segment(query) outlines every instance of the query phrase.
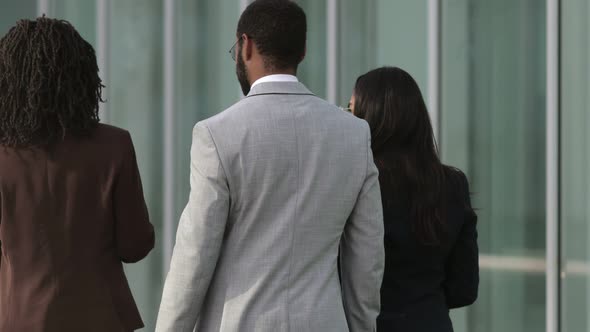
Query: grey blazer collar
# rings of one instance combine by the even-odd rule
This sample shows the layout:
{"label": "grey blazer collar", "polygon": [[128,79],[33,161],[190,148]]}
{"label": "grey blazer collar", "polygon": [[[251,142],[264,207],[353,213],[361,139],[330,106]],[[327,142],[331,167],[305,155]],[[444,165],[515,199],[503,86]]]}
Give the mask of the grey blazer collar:
{"label": "grey blazer collar", "polygon": [[266,82],[264,83],[260,83],[253,87],[247,97],[250,97],[262,95],[314,95],[311,91],[306,88],[302,83],[298,82]]}

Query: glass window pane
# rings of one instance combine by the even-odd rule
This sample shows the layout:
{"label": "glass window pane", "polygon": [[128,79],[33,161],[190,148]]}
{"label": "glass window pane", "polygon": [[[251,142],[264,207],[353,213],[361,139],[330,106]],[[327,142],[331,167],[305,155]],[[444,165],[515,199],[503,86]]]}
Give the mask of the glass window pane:
{"label": "glass window pane", "polygon": [[481,277],[479,298],[475,305],[454,316],[456,331],[476,331],[537,332],[545,329],[545,120],[545,2],[533,0],[450,0],[442,2],[442,79],[441,150],[444,161],[465,171],[469,176],[473,193],[472,202],[479,216],[479,233]]}
{"label": "glass window pane", "polygon": [[235,73],[235,63],[228,52],[236,40],[236,29],[239,16],[239,3],[234,0],[220,0],[216,1],[202,0],[183,0],[176,3],[176,15],[177,19],[176,32],[177,39],[175,71],[176,75],[175,87],[176,95],[175,101],[176,113],[175,185],[176,221],[177,223],[187,202],[190,189],[189,177],[190,155],[190,148],[192,141],[192,129],[197,122],[220,112],[237,102],[242,94]]}
{"label": "glass window pane", "polygon": [[428,51],[428,0],[376,0],[375,18],[375,43],[371,48],[376,55],[374,66],[396,66],[405,70],[414,77],[418,84],[424,97],[428,95],[427,87],[428,71],[427,61]]}
{"label": "glass window pane", "polygon": [[357,77],[378,66],[396,66],[404,69],[414,77],[420,86],[423,96],[427,97],[427,0],[369,0],[365,1],[351,0],[343,0],[339,2],[339,62],[339,101],[345,105],[349,99]]}
{"label": "glass window pane", "polygon": [[56,18],[68,20],[77,30],[83,38],[95,47],[96,33],[96,0],[87,0],[83,1],[77,0],[52,0],[53,8],[50,15]]}
{"label": "glass window pane", "polygon": [[299,68],[297,77],[314,93],[321,98],[326,98],[326,76],[327,60],[326,55],[327,44],[326,23],[326,1],[310,0],[302,0],[297,2],[306,13],[308,26],[307,37],[307,51],[306,56]]}
{"label": "glass window pane", "polygon": [[162,124],[163,82],[162,67],[162,0],[142,0],[140,1],[111,1],[110,70],[109,81],[105,83],[107,91],[111,123],[130,131],[133,139],[143,183],[144,193],[148,206],[151,220],[154,225],[157,236],[156,247],[147,258],[139,263],[126,265],[126,273],[134,296],[146,325],[145,331],[153,331],[155,323],[163,281],[162,264],[162,242],[160,237],[162,233]]}
{"label": "glass window pane", "polygon": [[37,0],[0,0],[2,1],[0,13],[0,38],[6,34],[10,28],[14,26],[19,19],[32,19],[36,17],[37,9]]}
{"label": "glass window pane", "polygon": [[377,28],[375,19],[376,13],[376,1],[343,0],[338,2],[338,24],[339,28],[338,35],[338,48],[339,52],[338,57],[339,64],[338,79],[338,87],[337,100],[342,105],[347,105],[351,95],[355,83],[358,76],[363,74],[375,66],[377,53],[375,47],[376,36],[375,32]]}
{"label": "glass window pane", "polygon": [[590,309],[590,203],[590,178],[587,173],[590,168],[590,135],[587,130],[590,126],[590,97],[588,93],[590,89],[590,65],[588,61],[590,57],[590,20],[590,3],[586,0],[563,0],[561,7],[562,23],[561,42],[562,46],[561,55],[561,151],[562,155],[561,166],[561,187],[562,255],[562,277],[562,332],[586,331],[590,330],[590,317],[588,313]]}

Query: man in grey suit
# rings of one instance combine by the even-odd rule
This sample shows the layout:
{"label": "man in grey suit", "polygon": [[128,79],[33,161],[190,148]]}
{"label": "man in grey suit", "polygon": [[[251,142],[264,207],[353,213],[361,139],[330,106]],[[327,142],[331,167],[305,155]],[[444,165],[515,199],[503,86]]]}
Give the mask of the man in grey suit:
{"label": "man in grey suit", "polygon": [[[287,332],[311,331],[318,332],[374,332],[380,305],[380,292],[384,262],[382,210],[377,170],[371,153],[369,127],[366,123],[313,95],[294,75],[305,54],[306,20],[304,12],[291,0],[256,0],[244,11],[238,23],[237,40],[231,54],[237,59],[237,77],[247,97],[218,115],[198,123],[194,129],[191,153],[190,198],[180,220],[170,270],[166,280],[156,328],[158,332],[224,331]],[[340,247],[341,284],[338,277],[337,262]]]}

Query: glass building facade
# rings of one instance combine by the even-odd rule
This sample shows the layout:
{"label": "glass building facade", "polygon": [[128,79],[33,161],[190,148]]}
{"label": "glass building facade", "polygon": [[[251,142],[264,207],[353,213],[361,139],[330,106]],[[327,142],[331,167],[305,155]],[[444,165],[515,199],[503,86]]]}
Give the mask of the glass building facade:
{"label": "glass building facade", "polygon": [[[298,76],[316,94],[338,104],[346,104],[357,76],[378,66],[391,65],[403,68],[414,76],[428,102],[444,162],[462,169],[469,177],[479,218],[481,280],[479,300],[471,307],[451,312],[456,331],[553,332],[590,331],[590,178],[590,57],[590,1],[581,0],[295,0],[308,12],[308,52]],[[235,65],[228,53],[236,38],[235,29],[241,11],[250,1],[241,0],[0,0],[0,32],[1,36],[20,18],[33,18],[42,14],[70,21],[97,50],[107,101],[101,111],[103,121],[128,129],[134,138],[151,217],[159,236],[156,249],[142,262],[125,268],[148,331],[153,331],[164,279],[175,236],[176,223],[189,195],[189,153],[192,128],[197,121],[218,113],[240,99],[241,93],[235,75]]]}

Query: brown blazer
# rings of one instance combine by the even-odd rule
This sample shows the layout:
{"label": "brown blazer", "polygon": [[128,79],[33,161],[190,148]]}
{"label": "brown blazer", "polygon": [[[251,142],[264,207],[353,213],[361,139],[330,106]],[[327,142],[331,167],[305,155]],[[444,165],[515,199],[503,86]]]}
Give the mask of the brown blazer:
{"label": "brown blazer", "polygon": [[129,332],[144,326],[129,288],[121,262],[137,262],[146,256],[154,246],[154,230],[149,221],[133,145],[128,131],[100,124],[90,139],[67,138],[49,151],[37,149],[13,149],[0,146],[0,332]]}

